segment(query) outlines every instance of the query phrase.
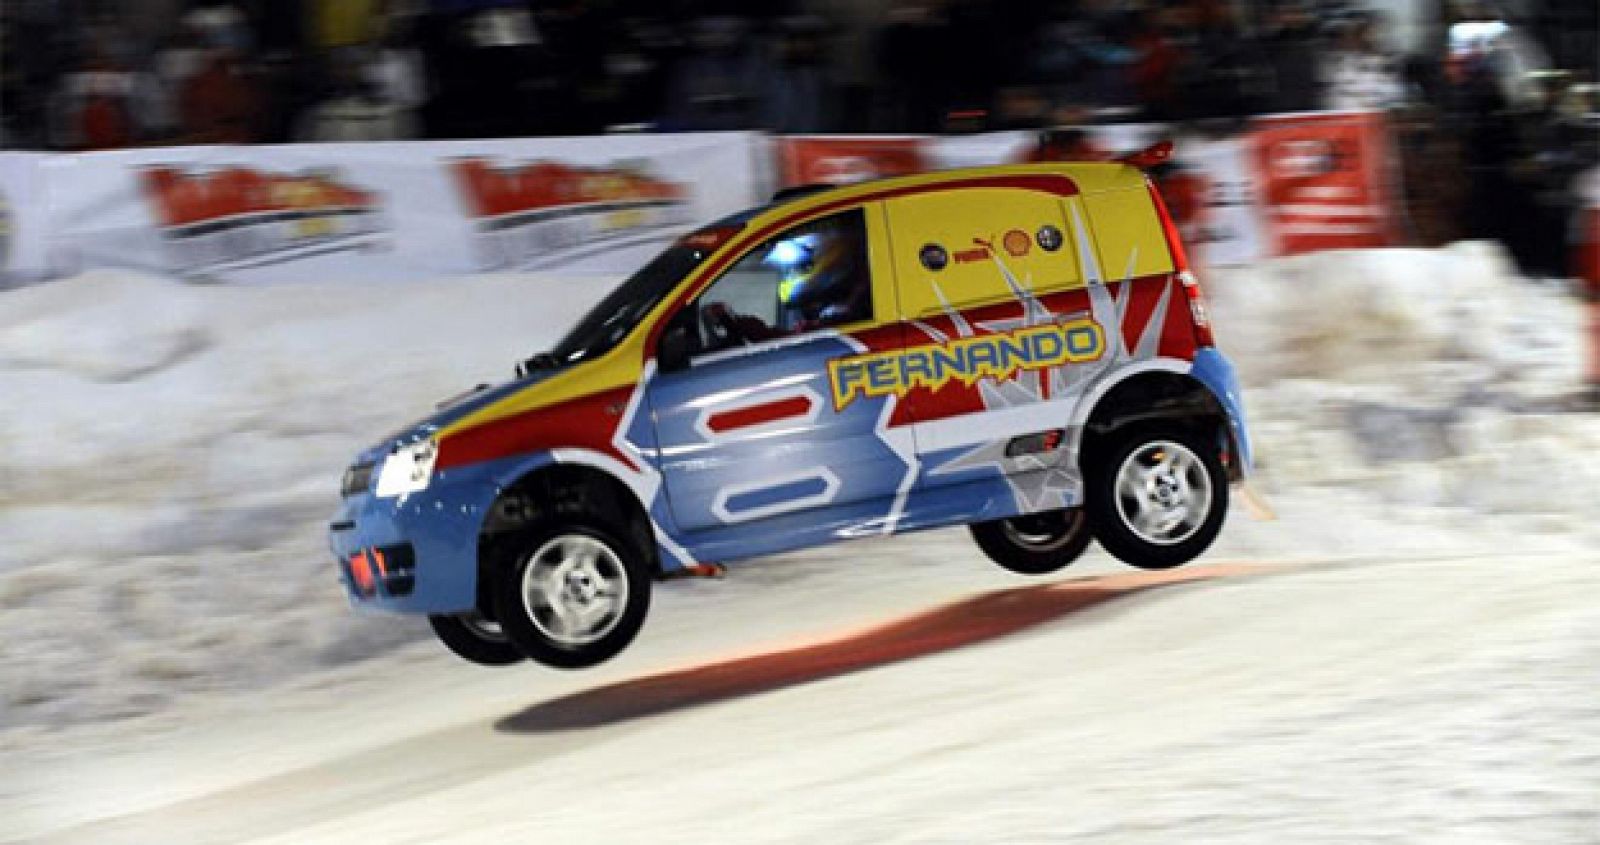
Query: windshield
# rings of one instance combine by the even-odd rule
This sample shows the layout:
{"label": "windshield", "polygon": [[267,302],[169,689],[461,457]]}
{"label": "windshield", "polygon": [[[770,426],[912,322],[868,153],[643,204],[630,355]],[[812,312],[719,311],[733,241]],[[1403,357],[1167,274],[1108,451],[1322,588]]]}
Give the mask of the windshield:
{"label": "windshield", "polygon": [[557,344],[548,357],[539,355],[534,362],[555,366],[576,363],[605,353],[620,343],[655,306],[690,272],[713,251],[679,242],[670,247],[622,283],[603,299]]}

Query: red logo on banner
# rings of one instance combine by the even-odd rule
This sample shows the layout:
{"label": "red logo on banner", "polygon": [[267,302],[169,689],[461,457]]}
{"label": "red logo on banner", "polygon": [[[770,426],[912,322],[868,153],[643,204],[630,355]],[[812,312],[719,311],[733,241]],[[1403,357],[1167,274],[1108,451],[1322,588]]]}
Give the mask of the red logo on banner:
{"label": "red logo on banner", "polygon": [[785,187],[815,184],[843,184],[925,172],[928,166],[923,150],[925,139],[912,137],[866,138],[836,137],[802,137],[779,138],[778,143],[781,177]]}
{"label": "red logo on banner", "polygon": [[228,167],[205,172],[187,172],[171,166],[151,166],[140,171],[140,181],[165,236],[175,268],[188,271],[242,261],[262,263],[299,257],[308,246],[318,252],[363,245],[384,228],[377,194],[340,182],[332,172],[274,173],[243,167]]}
{"label": "red logo on banner", "polygon": [[682,186],[627,169],[578,167],[555,161],[541,161],[502,167],[480,158],[455,160],[452,169],[467,200],[470,213],[479,218],[602,203],[680,203],[686,201],[686,191]]}
{"label": "red logo on banner", "polygon": [[142,171],[144,189],[160,216],[163,226],[185,226],[201,223],[210,223],[250,215],[296,212],[307,213],[370,209],[377,206],[375,194],[339,182],[328,173],[278,174],[241,167],[232,167],[201,174],[186,173],[174,167],[154,166]]}
{"label": "red logo on banner", "polygon": [[1374,113],[1340,113],[1264,117],[1255,121],[1251,137],[1256,165],[1261,180],[1267,227],[1276,241],[1276,254],[1292,254],[1323,249],[1384,246],[1397,242],[1386,182],[1386,143],[1381,115]]}
{"label": "red logo on banner", "polygon": [[483,158],[467,158],[451,162],[450,169],[462,193],[469,215],[474,218],[479,263],[486,267],[527,266],[575,248],[626,235],[687,222],[688,192],[685,187],[630,168],[592,168],[545,160],[500,167]]}

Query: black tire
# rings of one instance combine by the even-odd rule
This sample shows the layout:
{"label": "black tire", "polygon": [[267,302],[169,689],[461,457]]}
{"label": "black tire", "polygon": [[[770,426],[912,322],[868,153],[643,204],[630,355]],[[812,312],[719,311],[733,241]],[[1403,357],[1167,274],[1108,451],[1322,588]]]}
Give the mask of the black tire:
{"label": "black tire", "polygon": [[[648,613],[652,580],[643,555],[600,520],[564,517],[560,524],[544,524],[525,532],[508,559],[499,568],[492,586],[497,618],[510,641],[531,660],[555,668],[573,669],[594,666],[618,654],[633,640]],[[540,579],[528,575],[531,566],[558,570],[566,556],[579,561],[591,550],[596,555],[589,574],[574,582],[582,572],[543,579],[563,581],[556,597],[541,589]],[[581,618],[591,610],[602,611],[594,630],[563,638],[557,629],[570,624],[565,612],[577,613]],[[576,544],[580,552],[568,552],[563,544]],[[535,594],[525,598],[525,583]],[[594,603],[610,595],[611,602]],[[589,597],[571,596],[574,590]],[[536,597],[548,599],[542,604]]]}
{"label": "black tire", "polygon": [[451,652],[468,661],[485,666],[505,666],[520,663],[527,659],[525,654],[506,637],[497,624],[478,613],[460,615],[429,615],[429,622],[436,636]]}
{"label": "black tire", "polygon": [[1087,548],[1092,538],[1087,517],[1082,508],[1071,508],[973,524],[969,528],[974,539],[986,556],[1003,568],[1022,575],[1044,575],[1059,571],[1075,561]]}
{"label": "black tire", "polygon": [[[1174,568],[1195,559],[1211,545],[1221,529],[1228,506],[1228,482],[1215,444],[1186,430],[1172,427],[1150,426],[1114,433],[1086,464],[1086,509],[1094,536],[1109,554],[1137,568],[1157,570]],[[1146,524],[1144,531],[1135,525],[1141,506],[1152,503],[1161,494],[1189,504],[1185,519],[1166,533]],[[1147,469],[1155,469],[1150,463],[1170,454],[1184,468],[1165,472],[1166,480],[1149,481],[1144,493],[1130,493],[1126,486],[1119,492],[1119,476],[1131,460]],[[1195,500],[1195,492],[1202,483],[1208,486],[1204,503]],[[1176,513],[1155,508],[1153,513]],[[1177,488],[1180,475],[1185,486]]]}

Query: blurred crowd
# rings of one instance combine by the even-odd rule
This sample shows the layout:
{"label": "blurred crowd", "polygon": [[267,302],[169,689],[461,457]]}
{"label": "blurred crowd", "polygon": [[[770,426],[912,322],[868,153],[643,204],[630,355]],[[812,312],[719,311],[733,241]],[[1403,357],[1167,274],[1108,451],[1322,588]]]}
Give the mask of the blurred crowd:
{"label": "blurred crowd", "polygon": [[[773,0],[765,3],[610,0],[10,0],[0,5],[0,138],[8,148],[93,149],[160,143],[263,142],[589,134],[626,127],[667,131],[762,128],[783,132],[913,132],[1030,127],[1103,119],[1187,121],[1323,108],[1390,108],[1421,102],[1441,104],[1485,73],[1441,32],[1435,49],[1397,56],[1383,18],[1367,4],[1302,0],[1181,0],[1177,2],[994,0]],[[1537,105],[1524,71],[1550,65],[1534,39],[1504,37],[1480,58],[1510,107]],[[1497,15],[1457,2],[1462,19]],[[1455,105],[1489,107],[1464,92]]]}
{"label": "blurred crowd", "polygon": [[[1519,1],[1520,21],[1492,2],[1440,0],[1436,24],[1403,55],[1381,4],[1330,0],[856,0],[481,0],[6,0],[0,4],[0,148],[90,150],[143,145],[570,135],[606,132],[765,129],[781,132],[939,132],[1034,128],[1100,121],[1165,121],[1205,128],[1263,112],[1364,108],[1391,110],[1406,154],[1408,189],[1422,189],[1422,240],[1531,230],[1506,240],[1536,241],[1538,191],[1558,190],[1595,157],[1596,3]],[[1432,201],[1448,205],[1445,213],[1428,213]]]}

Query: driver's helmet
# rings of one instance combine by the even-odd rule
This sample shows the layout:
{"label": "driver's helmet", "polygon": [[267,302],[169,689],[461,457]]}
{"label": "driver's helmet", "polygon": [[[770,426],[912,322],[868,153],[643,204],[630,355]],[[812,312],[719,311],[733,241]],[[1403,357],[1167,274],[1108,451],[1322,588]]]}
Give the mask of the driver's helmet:
{"label": "driver's helmet", "polygon": [[786,323],[823,321],[832,322],[837,319],[829,310],[849,307],[863,269],[857,265],[862,251],[855,237],[845,231],[811,232],[780,240],[771,247],[764,263],[784,274],[779,286],[779,296]]}

